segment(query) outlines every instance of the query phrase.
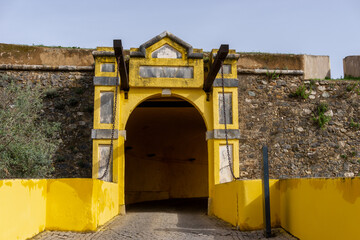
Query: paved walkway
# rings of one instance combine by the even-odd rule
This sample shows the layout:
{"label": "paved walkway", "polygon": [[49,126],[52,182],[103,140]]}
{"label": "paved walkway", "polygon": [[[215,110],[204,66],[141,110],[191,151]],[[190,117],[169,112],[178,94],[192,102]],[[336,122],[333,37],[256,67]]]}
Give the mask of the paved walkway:
{"label": "paved walkway", "polygon": [[[124,216],[118,216],[94,233],[53,232],[47,231],[41,233],[33,238],[33,240],[68,239],[92,239],[104,239],[108,240],[117,239],[139,239],[151,240],[155,239],[164,240],[183,240],[187,239],[196,240],[204,240],[211,239],[218,240],[239,239],[243,240],[258,239],[265,239],[262,231],[241,232],[232,227],[228,224],[214,217],[210,217],[205,214],[206,208],[202,207],[207,204],[200,200],[191,203],[184,201],[174,200],[176,201],[161,201],[154,203],[135,204],[126,208],[128,213]],[[289,239],[296,240],[282,229],[273,229],[274,237],[270,239],[282,240]]]}

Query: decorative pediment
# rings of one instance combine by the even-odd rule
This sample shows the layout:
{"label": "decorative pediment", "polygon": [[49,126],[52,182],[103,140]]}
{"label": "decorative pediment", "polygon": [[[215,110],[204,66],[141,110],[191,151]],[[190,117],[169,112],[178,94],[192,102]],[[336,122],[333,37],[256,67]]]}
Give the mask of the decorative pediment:
{"label": "decorative pediment", "polygon": [[182,54],[178,51],[169,45],[167,44],[165,44],[151,53],[152,58],[169,58],[173,59],[182,58]]}
{"label": "decorative pediment", "polygon": [[[199,59],[203,58],[203,53],[194,53],[193,51],[193,47],[189,44],[184,41],[171,33],[167,31],[164,31],[164,32],[156,36],[148,41],[139,46],[139,51],[136,51],[130,52],[130,56],[133,57],[140,57],[145,58],[146,54],[147,48],[153,45],[166,37],[167,37],[177,44],[181,46],[186,49],[187,55],[188,58],[192,58]],[[177,53],[178,51],[170,46],[166,44],[161,47],[153,52],[152,54],[154,54],[156,51],[156,56],[161,56],[156,58],[180,58],[182,57],[178,55],[182,53]],[[176,57],[174,57],[175,55],[176,53]],[[152,55],[153,58],[155,57]]]}

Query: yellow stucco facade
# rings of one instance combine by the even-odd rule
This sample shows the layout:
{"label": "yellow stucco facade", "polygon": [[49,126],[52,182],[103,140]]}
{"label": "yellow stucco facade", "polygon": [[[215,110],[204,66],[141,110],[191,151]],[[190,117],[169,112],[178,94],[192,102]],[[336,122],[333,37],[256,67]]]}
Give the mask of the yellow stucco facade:
{"label": "yellow stucco facade", "polygon": [[[142,103],[154,99],[169,98],[180,99],[189,103],[195,108],[202,117],[206,128],[203,136],[207,141],[207,170],[208,174],[206,182],[208,189],[207,197],[211,200],[214,186],[219,183],[221,153],[219,147],[226,145],[224,133],[220,137],[217,132],[224,131],[225,125],[220,121],[221,105],[222,88],[219,84],[213,87],[212,93],[208,94],[203,90],[205,75],[202,49],[194,49],[189,45],[170,33],[164,32],[137,48],[131,48],[128,72],[130,89],[128,92],[120,91],[122,86],[118,86],[117,106],[115,119],[115,129],[119,131],[119,136],[114,141],[112,181],[119,184],[119,201],[121,205],[126,204],[125,197],[124,180],[126,156],[124,148],[126,141],[126,126],[131,113]],[[112,92],[115,97],[115,79],[119,76],[113,49],[98,47],[95,56],[95,79],[102,79],[95,85],[94,130],[111,129],[112,123],[101,123],[101,111],[102,105],[100,96],[102,92]],[[238,115],[237,86],[225,86],[225,93],[231,96],[231,106],[229,106],[231,119],[228,119],[227,129],[238,131]],[[103,161],[99,150],[99,145],[110,144],[109,135],[102,139],[93,138],[93,178],[99,178],[99,167],[102,161],[106,162],[107,158],[103,156]],[[229,51],[233,58],[228,58],[223,62],[231,69],[223,75],[225,81],[232,79],[237,79],[237,72],[236,67],[237,57],[234,50]],[[238,149],[239,145],[237,136],[228,140],[231,147],[231,161],[235,176],[239,175],[238,164]],[[102,64],[113,63],[115,68],[113,72],[102,72]],[[217,50],[213,50],[209,59],[212,63]],[[194,194],[180,195],[189,197],[198,195]],[[221,74],[217,75],[217,82],[221,79]],[[192,175],[187,170],[184,175]],[[113,84],[108,83],[113,80]]]}

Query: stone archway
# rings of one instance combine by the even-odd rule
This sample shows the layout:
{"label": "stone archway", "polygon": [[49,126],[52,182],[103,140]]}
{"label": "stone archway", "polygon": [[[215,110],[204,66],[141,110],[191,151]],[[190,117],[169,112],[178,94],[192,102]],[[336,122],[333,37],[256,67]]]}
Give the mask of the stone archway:
{"label": "stone archway", "polygon": [[206,129],[203,119],[198,110],[185,100],[178,98],[153,98],[143,102],[137,106],[130,116],[126,125],[127,139],[125,143],[125,204],[137,202],[176,198],[189,198],[208,197],[208,166],[207,145],[205,137]]}

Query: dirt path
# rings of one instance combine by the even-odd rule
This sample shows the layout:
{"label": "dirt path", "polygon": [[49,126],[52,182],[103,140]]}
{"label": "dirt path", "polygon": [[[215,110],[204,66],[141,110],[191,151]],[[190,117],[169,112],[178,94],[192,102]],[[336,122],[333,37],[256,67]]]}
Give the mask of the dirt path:
{"label": "dirt path", "polygon": [[[94,233],[51,232],[47,231],[40,234],[33,238],[33,240],[68,239],[141,239],[151,240],[155,239],[164,240],[186,240],[184,239],[199,240],[211,239],[218,240],[239,239],[243,240],[252,239],[265,239],[262,231],[241,232],[232,227],[228,224],[214,217],[210,217],[205,214],[206,210],[206,203],[202,200],[196,200],[191,202],[180,200],[175,200],[171,201],[163,201],[148,203],[137,204],[127,207],[127,214],[124,216],[117,216],[109,223],[104,226],[98,231]],[[295,239],[281,229],[274,229],[275,237],[270,239]]]}

